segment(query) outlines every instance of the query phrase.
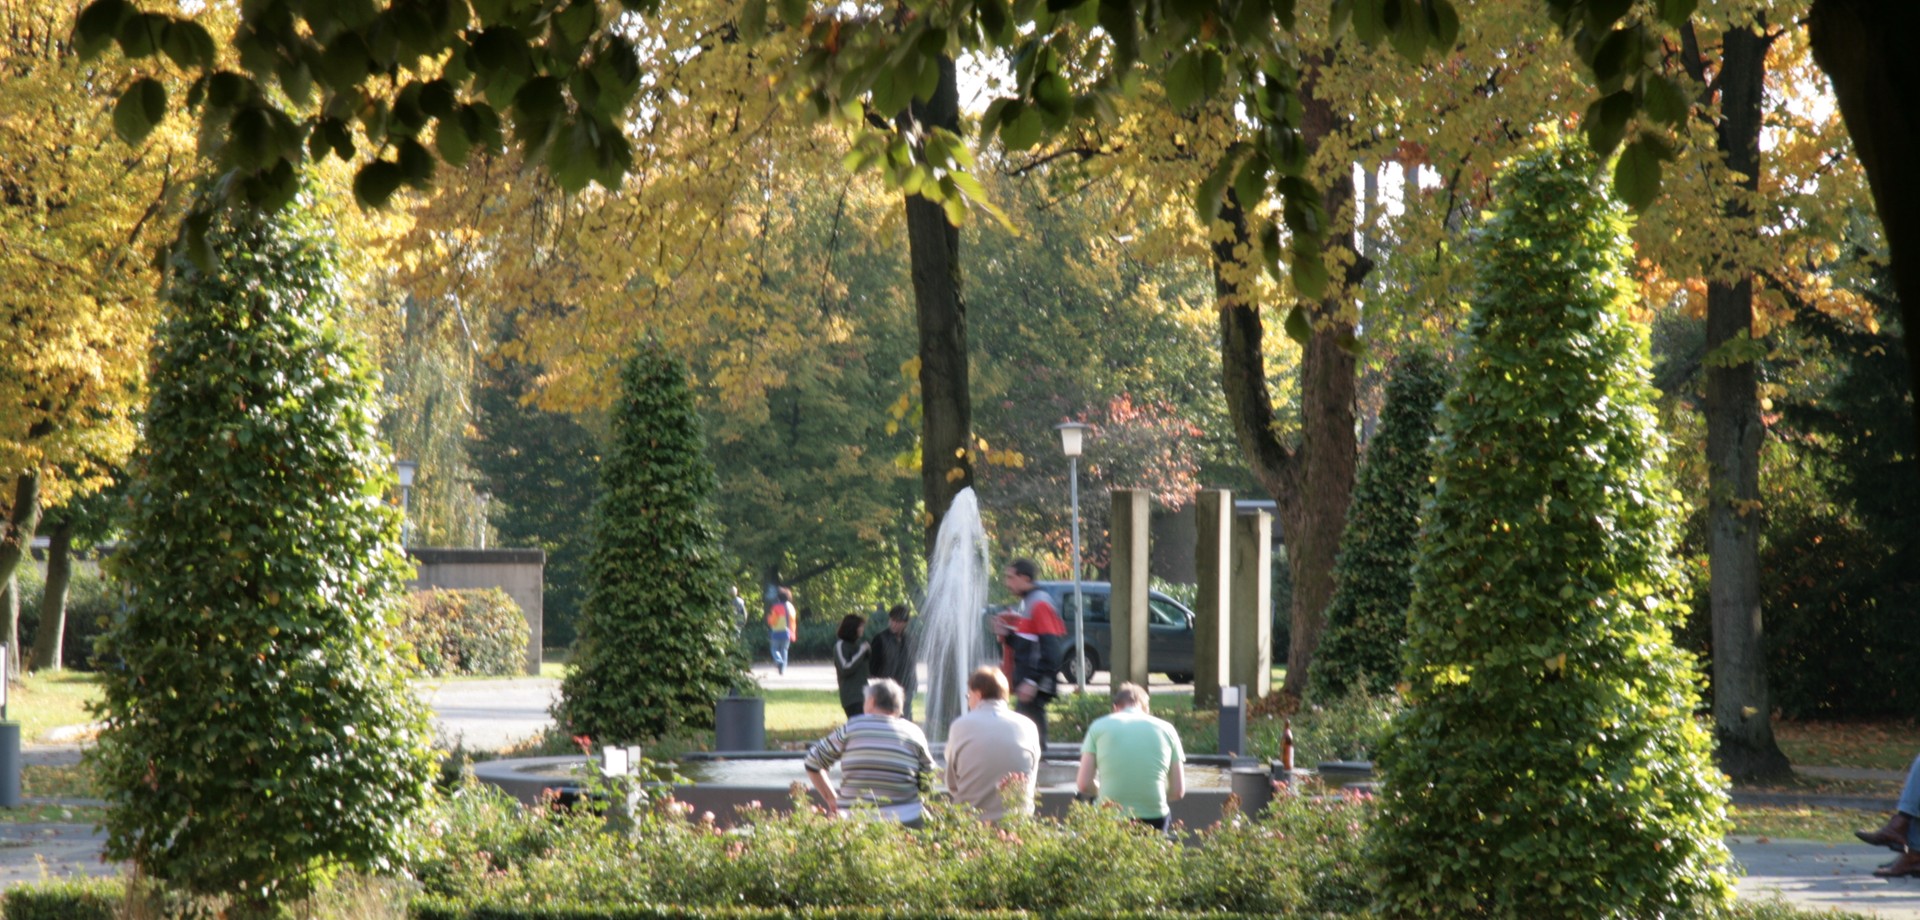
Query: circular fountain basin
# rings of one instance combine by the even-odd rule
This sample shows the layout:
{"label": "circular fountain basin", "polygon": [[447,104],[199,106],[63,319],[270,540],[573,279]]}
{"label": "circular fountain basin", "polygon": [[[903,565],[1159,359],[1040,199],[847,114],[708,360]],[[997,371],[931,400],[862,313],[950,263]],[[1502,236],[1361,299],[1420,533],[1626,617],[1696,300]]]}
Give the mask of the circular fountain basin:
{"label": "circular fountain basin", "polygon": [[[756,804],[774,812],[792,810],[792,787],[799,783],[809,800],[821,804],[808,782],[799,752],[778,752],[743,757],[706,753],[688,753],[677,763],[677,772],[690,781],[673,787],[674,798],[691,805],[696,813],[711,812],[721,825],[730,824],[738,809]],[[1189,827],[1206,827],[1218,821],[1229,797],[1237,794],[1243,813],[1258,813],[1272,796],[1271,776],[1265,767],[1249,760],[1235,767],[1223,757],[1190,757],[1185,768],[1186,797],[1172,804],[1173,817]],[[526,804],[535,804],[555,795],[569,798],[578,796],[589,760],[582,755],[485,761],[472,766],[477,779],[499,788]],[[1042,814],[1063,816],[1074,797],[1078,763],[1070,760],[1049,760],[1042,764],[1036,788],[1037,810]],[[944,794],[944,786],[936,783],[936,791]],[[838,780],[837,767],[831,777]]]}

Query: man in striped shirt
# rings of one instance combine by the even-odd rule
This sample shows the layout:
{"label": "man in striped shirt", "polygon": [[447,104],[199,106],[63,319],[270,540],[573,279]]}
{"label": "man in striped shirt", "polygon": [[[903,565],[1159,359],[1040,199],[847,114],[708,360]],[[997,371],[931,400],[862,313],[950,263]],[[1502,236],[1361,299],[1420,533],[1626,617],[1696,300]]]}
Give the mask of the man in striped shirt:
{"label": "man in striped shirt", "polygon": [[[880,817],[916,825],[921,817],[921,795],[932,784],[933,760],[926,737],[918,726],[900,716],[905,694],[898,682],[881,678],[867,685],[863,714],[852,718],[811,747],[803,763],[810,783],[827,803],[828,814],[838,816],[859,802],[875,806]],[[842,781],[837,791],[833,789],[825,773],[837,762],[841,765]]]}

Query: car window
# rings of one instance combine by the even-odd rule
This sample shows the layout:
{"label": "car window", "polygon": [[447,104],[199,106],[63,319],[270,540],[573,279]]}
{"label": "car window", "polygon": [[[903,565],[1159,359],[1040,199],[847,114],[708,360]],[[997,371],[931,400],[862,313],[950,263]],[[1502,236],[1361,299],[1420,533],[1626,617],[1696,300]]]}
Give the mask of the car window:
{"label": "car window", "polygon": [[1184,610],[1168,601],[1149,597],[1149,605],[1151,617],[1150,624],[1154,626],[1167,626],[1185,628],[1188,624]]}
{"label": "car window", "polygon": [[[1087,592],[1083,590],[1081,596],[1085,599],[1087,606],[1085,618],[1088,622],[1108,622],[1108,594]],[[1060,590],[1056,595],[1063,618],[1070,626],[1074,619],[1074,594],[1070,585]]]}

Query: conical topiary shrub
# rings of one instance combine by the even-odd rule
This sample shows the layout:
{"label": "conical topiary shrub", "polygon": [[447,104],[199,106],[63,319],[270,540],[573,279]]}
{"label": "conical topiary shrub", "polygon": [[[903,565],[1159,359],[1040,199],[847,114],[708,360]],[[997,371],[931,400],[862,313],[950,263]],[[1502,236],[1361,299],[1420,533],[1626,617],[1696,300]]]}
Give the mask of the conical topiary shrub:
{"label": "conical topiary shrub", "polygon": [[1669,641],[1681,614],[1673,559],[1677,497],[1661,476],[1663,447],[1652,405],[1645,331],[1624,317],[1633,299],[1623,215],[1598,182],[1592,157],[1563,144],[1525,157],[1506,171],[1500,207],[1479,240],[1470,354],[1445,404],[1435,468],[1436,492],[1422,535],[1409,628],[1407,708],[1378,757],[1386,782],[1373,848],[1382,869],[1382,905],[1391,916],[1644,918],[1671,915],[1731,896],[1724,865],[1725,797],[1707,733],[1696,721],[1696,664]]}
{"label": "conical topiary shrub", "polygon": [[229,916],[265,915],[343,867],[384,872],[406,856],[433,771],[426,711],[406,686],[396,634],[408,567],[400,543],[400,511],[386,502],[390,456],[376,439],[377,383],[358,350],[333,323],[338,279],[310,215],[293,208],[277,217],[239,216],[209,232],[213,267],[174,263],[151,371],[151,400],[134,464],[127,538],[112,560],[131,592],[127,613],[104,638],[101,675],[103,730],[90,756],[106,801],[107,856],[127,860],[174,890],[230,898]]}
{"label": "conical topiary shrub", "polygon": [[1358,689],[1375,695],[1390,692],[1399,679],[1406,636],[1406,612],[1413,593],[1413,574],[1422,505],[1431,494],[1432,440],[1438,407],[1447,387],[1445,372],[1433,354],[1416,350],[1398,360],[1387,386],[1379,431],[1369,446],[1356,488],[1334,575],[1337,588],[1328,610],[1326,631],[1312,665],[1308,698],[1325,702]]}
{"label": "conical topiary shrub", "polygon": [[602,466],[601,493],[595,508],[595,546],[588,562],[589,590],[578,624],[579,635],[555,714],[562,727],[602,744],[644,741],[680,727],[711,727],[716,699],[744,680],[743,664],[734,653],[735,624],[727,588],[727,569],[712,506],[717,477],[704,452],[704,439],[684,365],[655,341],[642,342],[624,369],[622,391],[613,414],[612,445]]}

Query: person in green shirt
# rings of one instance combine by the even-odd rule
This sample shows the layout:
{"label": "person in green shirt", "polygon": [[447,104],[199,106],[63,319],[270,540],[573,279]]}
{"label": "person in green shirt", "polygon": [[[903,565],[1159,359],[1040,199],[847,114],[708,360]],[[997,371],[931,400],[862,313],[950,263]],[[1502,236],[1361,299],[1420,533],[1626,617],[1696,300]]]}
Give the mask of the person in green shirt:
{"label": "person in green shirt", "polygon": [[1177,731],[1167,722],[1149,715],[1148,693],[1139,685],[1124,682],[1113,692],[1111,713],[1094,721],[1084,736],[1076,785],[1082,797],[1116,804],[1135,820],[1165,831],[1169,822],[1169,803],[1184,797],[1184,752]]}

